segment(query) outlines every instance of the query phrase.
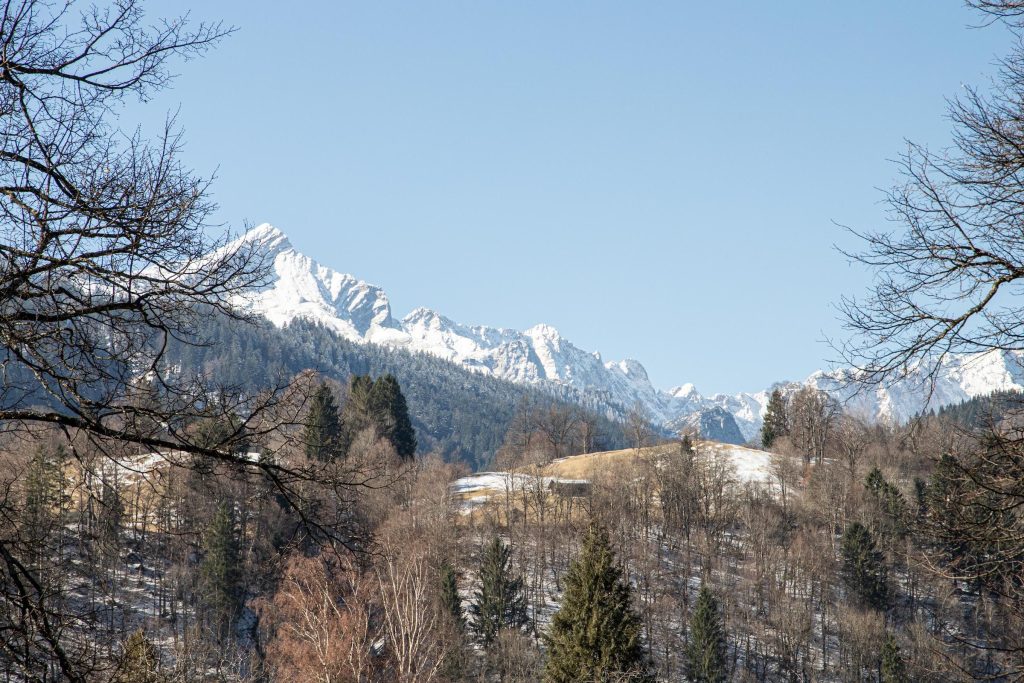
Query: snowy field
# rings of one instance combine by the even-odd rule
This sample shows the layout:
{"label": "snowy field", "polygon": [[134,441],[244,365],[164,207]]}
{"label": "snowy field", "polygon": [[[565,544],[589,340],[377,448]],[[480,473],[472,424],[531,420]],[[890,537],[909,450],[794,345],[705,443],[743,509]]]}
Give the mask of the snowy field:
{"label": "snowy field", "polygon": [[[555,482],[566,484],[586,484],[590,480],[582,476],[588,472],[594,472],[626,462],[637,456],[632,448],[618,451],[611,451],[566,457],[553,461],[544,470],[546,474],[536,475],[498,471],[482,472],[457,479],[450,486],[451,491],[458,501],[461,511],[467,512],[485,503],[492,495],[512,491],[520,491],[533,487],[539,482],[546,487]],[[736,483],[767,486],[772,483],[771,454],[765,451],[728,444],[712,442],[702,442],[700,449],[724,457],[734,466]],[[657,454],[659,447],[641,451],[641,457],[650,457]]]}
{"label": "snowy field", "polygon": [[736,474],[740,483],[749,483],[768,484],[772,481],[771,466],[771,453],[761,450],[728,444],[706,442],[702,446],[713,450],[727,457],[736,469]]}

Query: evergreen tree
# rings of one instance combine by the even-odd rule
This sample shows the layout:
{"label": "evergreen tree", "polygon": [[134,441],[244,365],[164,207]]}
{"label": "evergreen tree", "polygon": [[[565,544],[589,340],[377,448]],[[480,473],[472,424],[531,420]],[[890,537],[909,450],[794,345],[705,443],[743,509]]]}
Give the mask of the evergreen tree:
{"label": "evergreen tree", "polygon": [[867,476],[865,486],[870,497],[879,513],[880,518],[877,530],[883,534],[896,537],[904,535],[907,530],[907,504],[902,492],[895,486],[888,482],[878,467],[874,467]]}
{"label": "evergreen tree", "polygon": [[341,424],[338,407],[332,389],[325,383],[321,383],[312,397],[311,405],[306,418],[303,439],[306,454],[308,458],[321,461],[327,461],[337,457],[342,453],[341,434]]}
{"label": "evergreen tree", "polygon": [[120,554],[121,542],[121,534],[124,516],[124,506],[120,493],[120,488],[115,475],[108,475],[102,479],[99,514],[98,519],[98,538],[102,554],[108,563],[113,563]]}
{"label": "evergreen tree", "polygon": [[341,412],[340,439],[341,453],[348,453],[357,435],[364,430],[371,427],[377,427],[373,417],[373,394],[374,380],[368,375],[352,375],[350,382],[349,394]]}
{"label": "evergreen tree", "polygon": [[29,560],[32,566],[38,570],[52,563],[54,552],[51,543],[55,534],[61,528],[63,512],[67,499],[64,469],[66,453],[62,447],[51,449],[40,445],[33,453],[25,476],[24,493],[24,522],[26,535],[29,545]]}
{"label": "evergreen tree", "polygon": [[[1014,529],[1017,524],[1014,512],[998,501],[994,492],[1000,488],[985,484],[986,480],[1005,481],[1013,466],[1002,466],[998,453],[984,452],[982,456],[944,454],[935,465],[931,483],[927,490],[928,515],[924,526],[943,552],[946,562],[974,589],[985,586],[1000,590],[1004,581],[1019,582],[1018,562],[995,563],[993,558],[1013,555],[1016,544],[1007,544],[1001,528]],[[1018,539],[1020,533],[1011,532]]]}
{"label": "evergreen tree", "polygon": [[385,374],[374,382],[370,391],[370,408],[380,435],[391,442],[399,456],[404,459],[411,459],[415,454],[417,443],[415,432],[409,414],[406,400],[396,379],[393,374]]}
{"label": "evergreen tree", "polygon": [[164,680],[159,671],[160,662],[158,651],[151,641],[147,638],[141,629],[131,634],[123,644],[122,653],[117,663],[117,668],[110,683],[159,683]]}
{"label": "evergreen tree", "polygon": [[928,486],[926,481],[919,477],[915,477],[914,482],[914,488],[916,508],[916,515],[919,520],[925,518],[928,512]]}
{"label": "evergreen tree", "polygon": [[727,675],[726,652],[726,639],[716,597],[706,585],[702,585],[690,623],[690,633],[686,648],[686,655],[688,680],[698,683],[717,683],[726,680]]}
{"label": "evergreen tree", "polygon": [[241,609],[242,599],[241,573],[240,569],[241,557],[236,535],[233,509],[229,503],[222,502],[218,506],[204,538],[202,559],[199,568],[199,584],[202,601],[206,606],[211,625],[220,638],[226,638]]}
{"label": "evergreen tree", "polygon": [[465,620],[458,588],[457,573],[450,563],[445,562],[441,568],[441,576],[440,597],[443,611],[451,617],[452,624],[462,633],[465,629]]}
{"label": "evergreen tree", "polygon": [[199,419],[194,428],[194,442],[198,445],[208,448],[223,448],[229,445],[231,450],[235,452],[245,452],[249,447],[249,443],[243,432],[243,422],[235,413],[223,415],[214,415]]}
{"label": "evergreen tree", "polygon": [[481,560],[480,571],[480,587],[476,592],[470,608],[473,630],[480,642],[486,647],[492,643],[500,630],[504,628],[521,628],[527,625],[528,619],[522,578],[512,576],[511,557],[511,550],[497,535],[484,550]]}
{"label": "evergreen tree", "polygon": [[646,681],[650,679],[641,639],[641,623],[631,607],[631,588],[618,567],[606,533],[603,529],[592,527],[584,541],[580,555],[571,563],[565,578],[565,594],[558,612],[554,615],[547,638],[549,649],[544,679],[550,683],[591,682],[614,680]]}
{"label": "evergreen tree", "polygon": [[888,633],[885,640],[882,650],[881,666],[880,673],[880,683],[909,683],[910,680],[906,671],[906,666],[895,638],[891,633]]}
{"label": "evergreen tree", "polygon": [[846,529],[842,539],[841,550],[843,560],[842,575],[845,583],[861,604],[883,610],[888,607],[889,591],[887,573],[882,554],[878,551],[870,531],[859,522],[855,522]]}
{"label": "evergreen tree", "polygon": [[778,438],[787,435],[789,431],[786,404],[779,389],[774,389],[770,395],[761,432],[762,446],[768,450]]}

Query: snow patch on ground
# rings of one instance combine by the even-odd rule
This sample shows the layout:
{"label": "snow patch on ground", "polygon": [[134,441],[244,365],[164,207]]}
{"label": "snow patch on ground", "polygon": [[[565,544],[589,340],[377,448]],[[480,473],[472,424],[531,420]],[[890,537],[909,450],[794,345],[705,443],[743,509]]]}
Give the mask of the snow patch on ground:
{"label": "snow patch on ground", "polygon": [[[486,503],[493,495],[513,491],[522,491],[540,484],[546,488],[554,482],[569,485],[589,484],[589,479],[536,475],[498,471],[490,471],[473,474],[456,480],[450,484],[450,491],[456,498],[461,511],[465,513]],[[699,448],[707,455],[715,455],[726,458],[735,469],[737,484],[771,485],[773,479],[771,466],[772,454],[768,452],[736,445],[704,441]],[[552,466],[571,460],[608,456],[608,452],[555,459]],[[613,456],[620,454],[616,451]]]}
{"label": "snow patch on ground", "polygon": [[772,454],[766,451],[728,444],[712,443],[706,443],[706,447],[728,458],[735,468],[738,480],[742,483],[769,484],[772,480],[771,460]]}

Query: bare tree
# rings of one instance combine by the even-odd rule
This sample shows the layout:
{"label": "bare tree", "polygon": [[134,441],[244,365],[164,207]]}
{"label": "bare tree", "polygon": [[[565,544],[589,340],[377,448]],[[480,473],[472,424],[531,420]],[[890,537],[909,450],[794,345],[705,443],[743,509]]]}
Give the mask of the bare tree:
{"label": "bare tree", "polygon": [[526,437],[535,436],[552,457],[556,459],[571,454],[579,441],[583,412],[579,407],[549,402],[537,402],[521,406],[512,430]]}
{"label": "bare tree", "polygon": [[369,582],[352,562],[333,553],[328,552],[317,557],[292,556],[287,562],[279,589],[271,598],[257,604],[266,643],[266,661],[271,673],[279,673],[291,680],[306,683],[355,683],[373,679],[375,671],[372,654],[373,641],[381,635],[371,615],[375,608],[369,597]]}
{"label": "bare tree", "polygon": [[[954,353],[1024,350],[1024,310],[1019,295],[1024,273],[1024,47],[1022,36],[1024,6],[1016,0],[971,0],[968,4],[981,11],[986,23],[1005,22],[1018,39],[1015,49],[1005,58],[989,93],[966,87],[965,94],[949,103],[948,111],[955,128],[953,148],[938,153],[913,143],[899,161],[904,183],[888,192],[888,202],[897,230],[853,233],[864,241],[863,250],[846,254],[874,271],[875,283],[864,300],[844,299],[840,308],[852,338],[837,347],[845,359],[860,370],[855,379],[870,385],[898,380],[912,369],[922,368],[932,387],[945,358]],[[1024,545],[1018,511],[1024,502],[1021,483],[1022,437],[993,423],[978,431],[980,439],[938,461],[929,500],[931,532],[944,552],[937,573],[978,587],[979,599],[996,594],[998,608],[1006,612],[997,631],[962,640],[989,656],[997,650],[1008,658],[1009,672],[1019,679],[1024,668],[1024,630],[1016,616],[1024,609],[1024,596],[1019,589]]]}
{"label": "bare tree", "polygon": [[653,434],[650,415],[646,409],[641,403],[637,402],[630,410],[626,419],[628,434],[637,453],[648,444]]}
{"label": "bare tree", "polygon": [[428,683],[439,678],[450,645],[444,637],[443,620],[435,584],[439,584],[436,573],[429,562],[427,549],[420,547],[402,550],[396,541],[385,541],[376,568],[377,583],[382,611],[382,632],[386,638],[395,669],[394,680],[410,683]]}
{"label": "bare tree", "polygon": [[580,447],[583,454],[591,453],[594,449],[596,444],[601,437],[600,428],[596,414],[586,411],[579,411],[578,420],[578,429],[580,441]]}
{"label": "bare tree", "polygon": [[840,415],[840,409],[835,400],[831,398],[827,392],[808,386],[798,390],[790,397],[788,410],[790,437],[794,446],[801,451],[807,463],[813,457],[819,464],[823,458],[830,435]]}
{"label": "bare tree", "polygon": [[[249,290],[267,281],[268,269],[251,241],[208,237],[212,204],[208,195],[209,179],[196,176],[178,160],[182,141],[171,120],[154,139],[118,130],[114,110],[126,97],[145,99],[171,82],[170,59],[199,56],[231,32],[220,24],[191,24],[184,18],[152,22],[143,15],[141,0],[115,0],[105,7],[39,0],[6,0],[0,12],[0,366],[0,424],[4,433],[29,433],[45,426],[60,429],[73,459],[101,472],[107,465],[132,468],[139,453],[153,453],[173,467],[263,476],[308,524],[345,543],[352,537],[331,531],[348,517],[342,513],[325,522],[313,513],[334,508],[301,503],[322,489],[345,490],[370,480],[349,468],[318,468],[300,460],[247,457],[241,446],[277,433],[282,425],[298,424],[304,411],[302,391],[284,392],[284,385],[257,394],[178,372],[165,361],[169,343],[203,344],[194,334],[201,316],[223,316],[241,322],[254,321],[240,304]],[[23,671],[42,670],[41,661],[68,680],[85,681],[98,660],[72,655],[67,605],[49,599],[48,590],[25,560],[32,552],[26,537],[4,532],[0,537],[0,631],[5,633],[0,651]],[[221,419],[226,426],[211,440],[209,431],[194,428],[199,421]],[[0,500],[0,517],[13,517],[7,500]]]}
{"label": "bare tree", "polygon": [[[1024,54],[1020,46],[1001,65],[1001,73],[989,95],[968,87],[963,96],[949,103],[949,115],[955,126],[953,148],[939,153],[911,142],[898,162],[904,181],[886,194],[892,220],[901,227],[893,231],[850,231],[865,244],[860,251],[843,252],[851,259],[869,267],[875,274],[875,284],[864,299],[844,298],[839,309],[852,337],[835,346],[843,358],[860,370],[858,381],[876,383],[898,379],[920,363],[933,380],[941,359],[951,353],[1024,348],[1024,308],[1015,294],[1024,275],[1024,217],[1021,200],[1024,183]],[[1021,4],[1013,0],[974,0],[968,3],[985,12],[987,17],[1005,19],[1015,30],[1021,27]]]}

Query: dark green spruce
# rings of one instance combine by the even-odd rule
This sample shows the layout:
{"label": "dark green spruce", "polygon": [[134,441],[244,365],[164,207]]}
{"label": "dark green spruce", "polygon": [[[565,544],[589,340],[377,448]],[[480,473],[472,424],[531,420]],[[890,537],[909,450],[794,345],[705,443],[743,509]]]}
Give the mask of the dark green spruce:
{"label": "dark green spruce", "polygon": [[386,374],[374,381],[370,394],[370,405],[374,420],[378,428],[380,436],[390,441],[400,458],[409,459],[414,457],[417,446],[417,439],[409,414],[407,403],[396,378],[391,374]]}
{"label": "dark green spruce", "polygon": [[879,468],[875,467],[869,473],[865,481],[865,485],[869,498],[879,514],[878,526],[877,530],[884,535],[895,537],[904,536],[908,530],[908,507],[905,498],[899,488],[887,481]]}
{"label": "dark green spruce", "polygon": [[726,639],[717,599],[714,594],[706,585],[702,585],[689,626],[689,638],[686,648],[686,656],[688,680],[697,683],[718,683],[726,680],[728,672],[726,660]]}
{"label": "dark green spruce", "polygon": [[464,631],[466,625],[460,595],[458,589],[458,576],[453,566],[446,561],[442,566],[440,572],[440,597],[443,611],[450,617],[451,622],[460,632]]}
{"label": "dark green spruce", "polygon": [[326,383],[321,383],[312,397],[303,432],[303,440],[306,456],[313,460],[328,461],[342,454],[341,431],[341,423],[338,406],[332,390]]}
{"label": "dark green spruce", "polygon": [[485,548],[481,558],[479,578],[481,587],[476,591],[470,610],[472,629],[478,640],[486,647],[490,646],[500,630],[505,628],[520,629],[528,624],[528,619],[522,579],[513,575],[511,564],[511,550],[497,535]]}
{"label": "dark green spruce", "polygon": [[909,683],[910,680],[906,670],[906,666],[899,647],[895,638],[891,633],[887,633],[885,641],[882,649],[882,653],[880,673],[880,683]]}
{"label": "dark green spruce", "polygon": [[571,564],[565,577],[565,593],[560,607],[554,616],[547,636],[548,655],[544,680],[553,683],[620,681],[649,681],[648,663],[641,639],[641,624],[631,605],[631,588],[617,565],[606,532],[598,527],[592,527],[585,538],[580,554]]}
{"label": "dark green spruce", "polygon": [[762,446],[767,449],[771,447],[778,438],[788,434],[788,421],[785,401],[780,390],[774,389],[770,395],[761,432]]}
{"label": "dark green spruce", "polygon": [[199,567],[199,585],[201,601],[206,607],[209,625],[220,639],[226,639],[240,612],[242,604],[241,559],[235,528],[233,508],[227,502],[219,504],[203,539],[202,558]]}
{"label": "dark green spruce", "polygon": [[404,459],[413,459],[418,445],[406,400],[396,378],[390,372],[375,380],[367,375],[356,375],[351,378],[349,396],[342,411],[341,424],[341,435],[342,449],[347,452],[358,435],[366,429],[373,428],[377,436],[390,442],[398,456]]}
{"label": "dark green spruce", "polygon": [[857,602],[864,606],[884,610],[888,607],[889,597],[888,577],[882,553],[878,551],[872,534],[865,526],[858,522],[853,522],[846,530],[842,538],[841,551],[843,562],[841,572],[844,581]]}

